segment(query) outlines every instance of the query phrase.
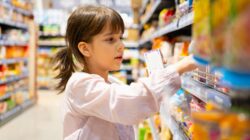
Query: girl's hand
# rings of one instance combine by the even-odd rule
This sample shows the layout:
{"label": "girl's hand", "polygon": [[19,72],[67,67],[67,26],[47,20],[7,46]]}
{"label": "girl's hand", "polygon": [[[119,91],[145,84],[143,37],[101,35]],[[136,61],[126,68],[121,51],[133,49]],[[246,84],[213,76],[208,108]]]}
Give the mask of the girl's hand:
{"label": "girl's hand", "polygon": [[175,67],[178,73],[181,75],[186,72],[191,71],[197,68],[197,65],[194,60],[192,55],[189,56],[174,64]]}

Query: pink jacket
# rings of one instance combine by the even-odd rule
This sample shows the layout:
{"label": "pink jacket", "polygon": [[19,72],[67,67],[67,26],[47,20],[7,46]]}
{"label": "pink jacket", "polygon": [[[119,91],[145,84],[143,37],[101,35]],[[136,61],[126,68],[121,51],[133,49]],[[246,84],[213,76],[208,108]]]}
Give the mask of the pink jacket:
{"label": "pink jacket", "polygon": [[110,84],[106,83],[102,77],[94,74],[89,74],[82,72],[77,72],[72,75],[67,84],[65,91],[66,94],[63,107],[63,136],[64,140],[136,140],[132,125],[135,125],[159,111],[160,104],[163,98],[173,95],[180,87],[180,78],[174,67],[170,65],[170,67],[157,71],[147,78],[141,79],[136,83],[129,85],[120,84],[116,79],[109,77]]}

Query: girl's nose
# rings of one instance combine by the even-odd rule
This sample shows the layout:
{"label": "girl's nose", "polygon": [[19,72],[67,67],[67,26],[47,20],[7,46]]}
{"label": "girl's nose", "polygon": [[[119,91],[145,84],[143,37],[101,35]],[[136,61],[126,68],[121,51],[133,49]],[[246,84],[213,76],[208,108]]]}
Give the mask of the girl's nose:
{"label": "girl's nose", "polygon": [[124,50],[125,46],[123,42],[124,41],[120,41],[120,43],[118,47],[118,50],[119,52]]}

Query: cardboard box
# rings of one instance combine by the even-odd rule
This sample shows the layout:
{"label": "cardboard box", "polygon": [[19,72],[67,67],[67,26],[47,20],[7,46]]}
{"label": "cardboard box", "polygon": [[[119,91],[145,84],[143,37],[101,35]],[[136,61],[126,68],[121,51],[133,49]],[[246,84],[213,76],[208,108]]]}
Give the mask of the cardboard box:
{"label": "cardboard box", "polygon": [[127,40],[130,41],[138,41],[139,39],[139,30],[137,29],[128,29],[128,36]]}
{"label": "cardboard box", "polygon": [[132,9],[138,9],[139,10],[141,8],[142,4],[142,0],[131,0],[131,5]]}
{"label": "cardboard box", "polygon": [[140,18],[139,14],[139,10],[133,10],[133,23],[135,24],[139,24]]}

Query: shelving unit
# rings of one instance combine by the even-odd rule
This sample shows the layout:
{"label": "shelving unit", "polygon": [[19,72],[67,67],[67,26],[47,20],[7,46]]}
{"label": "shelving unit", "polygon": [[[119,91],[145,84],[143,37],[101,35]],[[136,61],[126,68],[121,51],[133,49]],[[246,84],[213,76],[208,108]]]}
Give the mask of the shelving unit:
{"label": "shelving unit", "polygon": [[142,15],[146,9],[146,7],[148,3],[150,0],[144,0],[142,6],[140,10],[140,13],[138,14]]}
{"label": "shelving unit", "polygon": [[38,54],[38,58],[36,66],[38,67],[37,76],[37,87],[38,89],[49,90],[54,90],[56,86],[57,82],[54,78],[56,76],[57,72],[54,71],[52,61],[54,57],[59,50],[64,47],[66,47],[65,36],[67,21],[69,15],[69,11],[58,8],[52,9],[53,8],[49,8],[41,12],[41,11],[38,10],[34,12],[35,16],[35,20],[39,25],[39,31],[38,33],[39,37],[38,42],[38,46],[39,46],[37,50]]}
{"label": "shelving unit", "polygon": [[36,103],[32,100],[28,100],[26,101],[22,104],[18,106],[17,106],[9,111],[3,114],[0,114],[0,126],[4,125],[6,123],[17,116],[18,115],[20,114],[30,107]]}
{"label": "shelving unit", "polygon": [[146,15],[144,20],[142,20],[141,25],[143,25],[147,23],[150,19],[151,17],[152,19],[152,16],[157,9],[157,7],[158,9],[161,3],[161,0],[157,0],[152,7],[151,11],[148,13]]}
{"label": "shelving unit", "polygon": [[7,92],[6,94],[5,92],[5,96],[4,94],[0,99],[0,101],[10,98],[12,94],[11,92]]}
{"label": "shelving unit", "polygon": [[144,4],[140,10],[139,12],[140,16],[144,16],[141,20],[141,22],[139,28],[140,31],[143,30],[143,26],[146,24],[150,23],[153,19],[156,19],[156,16],[154,16],[160,13],[158,12],[164,8],[169,7],[169,6],[174,4],[174,1],[169,1],[159,0],[155,0],[151,7],[149,11],[146,11],[146,7],[149,2],[153,2],[148,0],[148,1],[144,3]]}
{"label": "shelving unit", "polygon": [[0,84],[4,84],[14,82],[20,80],[24,78],[27,78],[28,76],[28,74],[23,74],[19,76],[13,76],[9,77],[4,80],[0,80]]}
{"label": "shelving unit", "polygon": [[[193,23],[193,20],[194,14],[191,10],[191,12],[185,14],[179,18],[175,19],[171,22],[160,28],[159,27],[149,36],[143,39],[139,39],[139,46],[142,46],[147,43],[150,42],[155,39],[162,36],[166,36],[174,34],[174,36],[182,35],[182,33],[186,31],[182,29],[190,30],[188,31],[191,32],[191,27]],[[185,134],[180,125],[169,113],[167,108],[164,108],[164,106],[162,106],[160,112],[160,116],[163,123],[163,124],[169,128],[173,135],[173,139],[176,140],[189,140],[190,138]],[[155,13],[159,13],[159,9],[163,9],[162,1],[161,0],[155,2],[150,11],[146,14],[145,18],[146,19],[141,22],[141,28],[145,24],[149,22],[153,17],[152,17]],[[159,138],[159,134],[156,134],[153,130],[152,125],[153,127],[152,123],[150,126],[151,126],[153,137],[154,135],[154,140],[158,140],[156,139]],[[143,57],[141,55],[139,58],[142,63],[144,63],[145,62]],[[190,85],[185,85],[188,86]]]}
{"label": "shelving unit", "polygon": [[185,135],[187,134],[185,134],[180,126],[175,119],[166,112],[167,109],[163,108],[162,108],[160,112],[161,116],[161,120],[162,118],[164,125],[165,123],[166,127],[167,125],[173,135],[173,140],[190,140],[188,136]]}
{"label": "shelving unit", "polygon": [[138,48],[139,47],[139,43],[138,43],[134,41],[125,41],[123,42],[126,48]]}
{"label": "shelving unit", "polygon": [[147,42],[150,42],[151,40],[161,36],[166,35],[173,32],[180,30],[187,26],[190,26],[192,24],[193,20],[193,12],[191,12],[183,16],[179,19],[170,23],[171,24],[168,24],[162,28],[159,29],[152,34],[153,35],[148,38],[144,39],[143,39],[139,41],[139,44],[142,45]]}
{"label": "shelving unit", "polygon": [[32,16],[33,15],[32,11],[30,11],[17,7],[13,6],[11,3],[3,2],[1,0],[0,5],[2,5],[7,8],[11,10],[15,11],[22,14],[26,16]]}
{"label": "shelving unit", "polygon": [[38,62],[37,64],[39,68],[38,73],[37,79],[38,83],[38,89],[47,89],[45,90],[55,89],[56,85],[55,79],[54,78],[56,74],[51,68],[53,67],[51,62],[57,51],[59,51],[61,48],[66,46],[65,43],[57,42],[53,41],[55,42],[49,43],[48,41],[43,43],[41,42],[39,42],[38,56]]}
{"label": "shelving unit", "polygon": [[[221,66],[218,70],[217,66],[213,72],[212,71],[214,64],[207,66],[205,71],[196,70],[196,71],[186,74],[181,77],[182,82],[181,87],[182,93],[177,92],[175,97],[171,97],[172,100],[164,101],[160,111],[160,114],[163,125],[168,127],[172,133],[174,140],[188,140],[193,138],[195,132],[189,130],[193,123],[199,123],[199,121],[193,120],[193,113],[199,112],[210,113],[209,110],[218,111],[222,114],[226,115],[225,120],[227,115],[237,117],[239,111],[232,110],[235,106],[239,109],[249,107],[249,103],[246,106],[246,102],[249,98],[249,90],[246,88],[239,89],[244,80],[244,87],[249,86],[249,80],[246,78],[249,74],[243,77],[240,71],[234,71]],[[169,15],[169,20],[164,24],[158,21],[157,26],[155,21],[152,25],[152,20],[158,20],[162,17],[158,13],[164,14],[164,11],[159,12],[164,8],[168,8],[167,4],[162,4],[162,1],[154,1],[151,5],[151,10],[145,13],[139,29],[142,36],[139,42],[139,48],[143,48],[145,47],[150,50],[151,48],[155,49],[159,48],[160,44],[159,42],[163,42],[163,47],[170,49],[171,55],[169,59],[178,60],[174,53],[177,51],[177,55],[181,56],[180,59],[187,54],[189,48],[179,44],[181,42],[191,42],[193,31],[192,27],[196,25],[193,21],[195,18],[195,11],[193,11],[192,7],[184,7],[186,6],[190,6],[190,1],[177,5],[175,3],[175,15]],[[185,100],[188,104],[189,111],[186,115],[181,109],[181,103],[176,101],[179,98],[184,98],[180,94],[185,94]],[[165,106],[168,102],[175,102],[176,105],[170,109]],[[176,14],[178,12],[177,8],[181,8],[185,8],[186,12]],[[145,10],[145,5],[143,5],[140,11],[140,16]],[[246,118],[249,118],[249,113],[245,115],[246,111],[242,111],[240,115],[244,114]],[[139,59],[141,63],[145,63],[141,53]],[[178,49],[182,47],[182,52],[178,52]],[[198,32],[202,30],[200,24]],[[239,82],[236,81],[241,78],[243,80]],[[169,46],[166,42],[171,42]],[[199,48],[201,53],[203,53],[201,48]],[[152,135],[157,135],[153,132],[152,130]],[[150,3],[146,0],[145,4]],[[239,57],[239,51],[236,57]],[[221,125],[222,121],[217,123]],[[229,57],[233,60],[236,58]],[[145,26],[145,30],[141,28]],[[238,85],[233,85],[234,82]],[[176,44],[172,45],[174,41]],[[204,74],[206,76],[199,76]],[[207,118],[212,117],[208,115]],[[218,49],[217,47],[212,49]],[[241,61],[238,58],[237,61]],[[233,122],[227,122],[228,124]],[[149,45],[153,46],[150,48]],[[193,49],[198,49],[194,47]],[[242,101],[244,96],[244,101]],[[235,81],[231,80],[235,79]]]}
{"label": "shelving unit", "polygon": [[230,97],[227,95],[212,88],[210,88],[195,81],[190,78],[190,76],[183,76],[182,79],[182,88],[201,100],[206,103],[211,102],[215,104],[217,106],[224,109],[228,109],[232,106],[231,105]]}
{"label": "shelving unit", "polygon": [[[59,31],[58,31],[54,33],[50,33],[46,31],[40,31],[39,35],[39,39],[38,43],[39,47],[38,52],[38,66],[39,68],[37,80],[38,80],[38,88],[41,89],[46,89],[46,90],[50,89],[54,89],[56,86],[54,80],[55,82],[54,76],[56,75],[51,68],[52,66],[51,61],[55,55],[57,51],[66,46],[65,40],[64,39],[64,35],[60,34]],[[43,64],[47,63],[46,64],[46,65]]]}
{"label": "shelving unit", "polygon": [[27,46],[28,44],[28,42],[16,41],[8,41],[0,40],[0,45],[5,46],[18,46],[22,47],[23,46]]}
{"label": "shelving unit", "polygon": [[154,123],[153,118],[150,118],[147,120],[151,130],[153,137],[154,140],[160,140],[159,136],[154,125]]}
{"label": "shelving unit", "polygon": [[11,64],[20,62],[24,62],[24,63],[28,62],[28,59],[26,58],[13,58],[9,59],[1,59],[0,61],[0,65],[7,64]]}
{"label": "shelving unit", "polygon": [[[36,41],[36,26],[33,19],[33,14],[31,10],[23,9],[17,6],[19,5],[13,5],[12,1],[0,1],[0,7],[4,9],[2,9],[4,14],[1,13],[0,18],[0,50],[1,54],[0,65],[1,69],[0,85],[1,89],[0,92],[0,127],[24,111],[31,106],[36,103],[37,96],[35,88],[36,88],[36,80],[35,82],[36,70],[35,64],[36,58]],[[8,14],[10,15],[3,15]]]}
{"label": "shelving unit", "polygon": [[53,47],[58,47],[56,46],[61,47],[66,46],[65,42],[59,42],[55,41],[57,42],[53,41],[39,41],[38,45],[39,43],[39,46],[43,47],[44,46],[45,47],[47,46],[50,47],[48,46]]}
{"label": "shelving unit", "polygon": [[3,25],[11,27],[16,28],[27,30],[28,28],[29,27],[25,24],[15,22],[11,21],[7,21],[2,19],[0,19],[0,25]]}
{"label": "shelving unit", "polygon": [[133,69],[133,67],[128,65],[122,65],[121,68],[121,70],[129,70],[129,71]]}
{"label": "shelving unit", "polygon": [[45,33],[47,32],[43,33],[45,32],[40,32],[39,35],[41,37],[51,38],[56,37],[64,37],[65,35],[58,33]]}

